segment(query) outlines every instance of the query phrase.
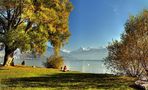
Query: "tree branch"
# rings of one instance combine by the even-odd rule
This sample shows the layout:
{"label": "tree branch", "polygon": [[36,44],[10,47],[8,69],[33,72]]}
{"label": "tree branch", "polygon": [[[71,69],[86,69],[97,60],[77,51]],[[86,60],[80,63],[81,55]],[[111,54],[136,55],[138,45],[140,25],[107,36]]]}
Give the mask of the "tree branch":
{"label": "tree branch", "polygon": [[8,20],[8,19],[4,14],[0,13],[0,14],[4,19]]}

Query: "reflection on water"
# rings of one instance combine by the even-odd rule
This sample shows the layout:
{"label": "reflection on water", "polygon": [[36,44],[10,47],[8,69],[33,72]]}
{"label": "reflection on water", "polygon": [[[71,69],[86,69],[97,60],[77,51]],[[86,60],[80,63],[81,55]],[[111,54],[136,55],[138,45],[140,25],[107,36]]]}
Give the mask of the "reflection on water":
{"label": "reflection on water", "polygon": [[[109,69],[108,71],[104,64],[104,61],[102,60],[65,60],[64,62],[68,69],[69,70],[74,71],[78,71],[88,73],[110,73]],[[29,66],[33,66],[44,67],[43,65],[43,61],[44,62],[47,60],[41,60],[35,59],[33,60],[25,60],[25,64]],[[14,63],[17,64],[21,64],[23,60],[14,60]],[[4,62],[3,61],[2,57],[0,60],[0,63]]]}

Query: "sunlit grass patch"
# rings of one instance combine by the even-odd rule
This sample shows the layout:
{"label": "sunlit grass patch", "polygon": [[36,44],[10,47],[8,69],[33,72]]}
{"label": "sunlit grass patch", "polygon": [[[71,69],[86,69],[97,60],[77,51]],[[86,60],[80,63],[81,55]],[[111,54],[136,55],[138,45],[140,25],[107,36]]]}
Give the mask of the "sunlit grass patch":
{"label": "sunlit grass patch", "polygon": [[[135,78],[128,77],[122,76],[117,76],[109,74],[92,74],[88,73],[70,72],[72,71],[66,72],[61,72],[60,70],[54,69],[39,68],[27,67],[15,66],[17,67],[4,67],[0,68],[0,87],[3,88],[2,90],[24,90],[64,90],[104,90],[108,89],[109,90],[121,90],[119,89],[126,90],[133,90],[132,86],[131,88],[130,85],[134,84]],[[9,88],[11,89],[8,89]],[[24,89],[21,89],[22,88]]]}

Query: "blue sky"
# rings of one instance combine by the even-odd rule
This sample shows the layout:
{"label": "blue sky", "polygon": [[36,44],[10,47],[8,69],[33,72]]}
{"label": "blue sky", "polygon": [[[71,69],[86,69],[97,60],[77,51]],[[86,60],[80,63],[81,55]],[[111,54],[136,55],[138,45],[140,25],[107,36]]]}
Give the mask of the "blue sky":
{"label": "blue sky", "polygon": [[114,39],[120,40],[120,35],[124,30],[124,25],[126,21],[130,15],[136,15],[142,11],[144,9],[148,9],[148,0],[69,0],[73,3],[74,7],[74,8],[70,16],[69,24],[70,26],[70,30],[72,35],[69,40],[69,43],[63,48],[70,50],[79,49],[77,48],[84,47],[91,47],[96,48],[103,47],[107,46],[108,42],[111,42],[113,38]]}

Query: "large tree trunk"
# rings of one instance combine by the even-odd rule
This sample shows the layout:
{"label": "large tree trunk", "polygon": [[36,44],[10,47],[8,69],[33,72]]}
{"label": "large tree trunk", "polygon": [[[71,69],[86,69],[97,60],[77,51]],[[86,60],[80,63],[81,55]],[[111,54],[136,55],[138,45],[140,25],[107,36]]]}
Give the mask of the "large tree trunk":
{"label": "large tree trunk", "polygon": [[13,54],[15,50],[10,50],[6,45],[5,49],[5,53],[3,66],[11,66],[11,64],[13,60],[13,55],[15,54]]}
{"label": "large tree trunk", "polygon": [[59,55],[60,57],[60,51],[59,47],[54,47],[54,55],[58,57]]}

